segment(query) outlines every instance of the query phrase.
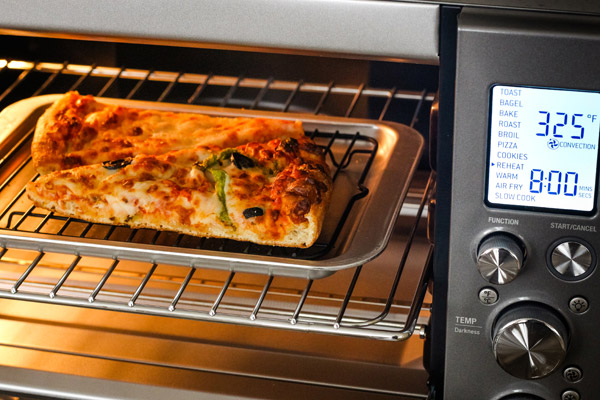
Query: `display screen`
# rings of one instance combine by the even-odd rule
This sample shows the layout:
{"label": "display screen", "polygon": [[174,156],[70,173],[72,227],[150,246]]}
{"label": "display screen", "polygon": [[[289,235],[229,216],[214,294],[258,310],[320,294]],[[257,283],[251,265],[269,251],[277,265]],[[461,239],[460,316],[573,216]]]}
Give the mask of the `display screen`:
{"label": "display screen", "polygon": [[490,132],[488,153],[487,204],[494,205],[585,213],[592,212],[595,208],[599,138],[600,132],[600,93],[559,89],[507,86],[495,85],[491,91]]}

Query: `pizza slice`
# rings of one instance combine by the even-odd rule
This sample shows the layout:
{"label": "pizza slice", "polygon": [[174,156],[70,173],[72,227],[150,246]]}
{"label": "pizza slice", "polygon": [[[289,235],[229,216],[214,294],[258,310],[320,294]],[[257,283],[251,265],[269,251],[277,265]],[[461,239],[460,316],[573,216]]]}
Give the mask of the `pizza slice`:
{"label": "pizza slice", "polygon": [[133,228],[148,228],[173,231],[196,236],[226,238],[262,244],[295,247],[310,247],[319,235],[332,189],[332,183],[322,149],[306,136],[296,138],[274,139],[264,143],[252,142],[236,147],[203,146],[171,152],[161,155],[140,155],[130,158],[58,171],[43,176],[27,185],[28,196],[36,205],[64,215],[99,223],[128,225]]}
{"label": "pizza slice", "polygon": [[281,137],[289,137],[298,138],[304,135],[301,122],[261,118],[242,118],[214,117],[196,113],[181,113],[144,109],[129,108],[97,101],[90,95],[82,96],[76,92],[68,92],[46,110],[37,123],[32,146],[32,154],[34,166],[41,175],[60,170],[86,165],[134,157],[139,154],[156,155],[175,150],[194,148],[200,146],[234,147],[249,142],[264,142]]}

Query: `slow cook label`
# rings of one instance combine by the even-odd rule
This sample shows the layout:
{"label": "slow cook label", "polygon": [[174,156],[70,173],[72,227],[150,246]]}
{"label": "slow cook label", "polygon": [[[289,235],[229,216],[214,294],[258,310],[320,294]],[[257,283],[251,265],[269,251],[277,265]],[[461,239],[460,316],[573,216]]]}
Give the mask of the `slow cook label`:
{"label": "slow cook label", "polygon": [[487,175],[487,191],[486,200],[488,205],[509,208],[522,208],[560,212],[590,213],[595,210],[598,152],[600,129],[600,93],[595,92],[558,89],[508,86],[496,85],[492,89]]}

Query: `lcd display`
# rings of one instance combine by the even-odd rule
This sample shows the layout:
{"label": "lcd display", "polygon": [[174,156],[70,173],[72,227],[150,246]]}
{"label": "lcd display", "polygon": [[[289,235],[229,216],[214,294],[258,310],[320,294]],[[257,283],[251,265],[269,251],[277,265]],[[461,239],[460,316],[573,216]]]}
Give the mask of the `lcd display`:
{"label": "lcd display", "polygon": [[489,205],[498,205],[519,208],[523,207],[547,210],[561,210],[584,213],[595,210],[599,137],[600,133],[600,93],[560,89],[507,86],[495,85],[491,91],[491,108],[488,156],[487,193],[486,198]]}

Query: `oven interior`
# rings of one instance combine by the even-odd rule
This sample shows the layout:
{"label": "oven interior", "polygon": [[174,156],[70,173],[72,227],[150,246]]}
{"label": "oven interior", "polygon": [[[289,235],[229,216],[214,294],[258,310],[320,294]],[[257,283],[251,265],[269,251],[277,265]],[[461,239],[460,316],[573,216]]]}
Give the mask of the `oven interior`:
{"label": "oven interior", "polygon": [[[111,254],[92,256],[35,250],[2,242],[0,265],[0,365],[6,377],[0,388],[7,396],[76,398],[82,394],[121,398],[189,396],[268,398],[427,398],[427,373],[423,365],[425,337],[431,299],[428,289],[433,248],[431,231],[435,193],[435,179],[426,149],[411,179],[386,249],[373,261],[317,279],[215,269],[209,261],[193,267],[136,261]],[[415,129],[429,142],[430,115],[438,83],[438,66],[413,63],[217,49],[208,49],[5,35],[0,56],[0,109],[32,97],[75,90],[96,96],[167,103],[310,115],[319,118],[339,117],[399,123]],[[69,239],[90,238],[149,244],[165,243],[194,249],[270,254],[278,249],[257,249],[221,240],[200,240],[170,236],[160,232],[94,224],[44,213],[28,204],[23,191],[34,122],[29,121],[20,134],[3,143],[0,163],[1,223],[3,235],[50,232]],[[361,163],[362,151],[353,152],[352,138],[332,132],[346,150],[332,161],[343,175],[345,169]],[[285,257],[304,257],[286,252]]]}

